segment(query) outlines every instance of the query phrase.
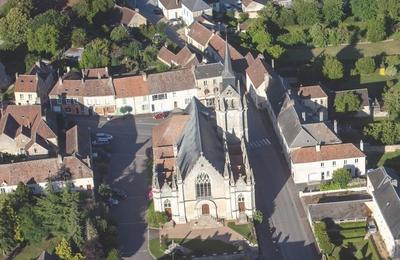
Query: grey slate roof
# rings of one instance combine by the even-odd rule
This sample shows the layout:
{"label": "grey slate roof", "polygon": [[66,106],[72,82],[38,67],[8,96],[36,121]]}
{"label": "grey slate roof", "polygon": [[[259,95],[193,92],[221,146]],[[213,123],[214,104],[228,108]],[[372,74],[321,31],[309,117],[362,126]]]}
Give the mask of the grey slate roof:
{"label": "grey slate roof", "polygon": [[211,7],[202,0],[182,0],[182,5],[186,6],[189,10],[193,12],[200,11],[207,9],[211,9],[209,8]]}
{"label": "grey slate roof", "polygon": [[190,103],[186,109],[186,111],[191,117],[189,121],[187,122],[180,141],[178,143],[177,166],[178,166],[183,179],[193,168],[200,156],[204,156],[212,165],[217,171],[223,174],[225,159],[222,141],[218,137],[215,119],[212,117],[213,113],[200,102],[197,98],[193,97]]}
{"label": "grey slate roof", "polygon": [[328,218],[334,221],[342,221],[349,220],[366,219],[368,216],[368,209],[365,203],[371,200],[365,200],[346,201],[326,203],[314,204],[309,204],[308,208],[312,221],[321,221]]}
{"label": "grey slate roof", "polygon": [[382,167],[369,172],[367,175],[374,189],[373,194],[374,199],[377,204],[394,239],[400,239],[400,201],[399,178],[392,176],[395,174],[388,174],[387,169]]}
{"label": "grey slate roof", "polygon": [[194,71],[195,77],[197,80],[201,79],[217,77],[220,77],[222,73],[224,67],[222,63],[220,62],[216,63],[212,63],[199,65],[196,66]]}
{"label": "grey slate roof", "polygon": [[321,123],[302,124],[303,128],[311,135],[312,135],[315,140],[321,144],[330,144],[341,143],[341,141],[331,129],[324,123],[320,122]]}

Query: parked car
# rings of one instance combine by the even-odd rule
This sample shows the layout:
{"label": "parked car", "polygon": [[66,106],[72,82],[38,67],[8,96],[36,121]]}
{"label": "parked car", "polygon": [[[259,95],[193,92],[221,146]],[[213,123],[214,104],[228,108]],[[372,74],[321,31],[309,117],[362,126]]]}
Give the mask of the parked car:
{"label": "parked car", "polygon": [[102,132],[98,133],[95,134],[96,138],[106,138],[110,140],[114,139],[112,138],[114,137],[110,134],[106,133],[100,133]]}
{"label": "parked car", "polygon": [[155,119],[163,119],[167,117],[168,116],[168,112],[160,112],[153,115],[154,120]]}
{"label": "parked car", "polygon": [[108,201],[110,205],[111,206],[115,206],[119,204],[119,201],[118,200],[113,198],[109,198]]}
{"label": "parked car", "polygon": [[128,196],[126,192],[124,190],[116,188],[114,188],[113,187],[112,192],[113,197],[114,197],[121,200],[122,199],[126,199]]}
{"label": "parked car", "polygon": [[368,230],[370,234],[375,233],[377,232],[377,228],[373,219],[372,219],[368,221]]}
{"label": "parked car", "polygon": [[92,144],[95,146],[103,146],[110,145],[110,141],[108,140],[102,140],[94,139],[96,140],[92,141]]}
{"label": "parked car", "polygon": [[178,25],[182,24],[182,20],[178,19],[172,19],[167,22],[171,25]]}

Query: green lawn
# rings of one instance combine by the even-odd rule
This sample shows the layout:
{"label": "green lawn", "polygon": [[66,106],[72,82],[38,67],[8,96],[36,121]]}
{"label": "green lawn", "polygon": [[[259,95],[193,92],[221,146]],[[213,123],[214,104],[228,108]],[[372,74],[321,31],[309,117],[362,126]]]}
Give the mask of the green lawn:
{"label": "green lawn", "polygon": [[361,222],[351,222],[343,223],[339,224],[329,223],[327,227],[327,233],[331,243],[335,245],[334,249],[330,256],[328,256],[328,259],[333,259],[337,260],[342,259],[362,259],[379,260],[380,258],[378,253],[371,239],[363,240],[367,232],[366,224],[365,220]]}
{"label": "green lawn", "polygon": [[233,222],[229,222],[227,226],[240,234],[253,244],[256,244],[257,242],[256,238],[254,236],[251,231],[250,224],[243,224],[237,225]]}
{"label": "green lawn", "polygon": [[55,247],[59,241],[60,239],[56,237],[50,239],[41,241],[40,243],[28,245],[24,247],[20,253],[13,259],[16,260],[25,260],[36,259],[42,252],[43,251],[53,252]]}
{"label": "green lawn", "polygon": [[400,41],[396,40],[391,41],[382,42],[362,44],[358,44],[343,46],[338,46],[322,48],[317,48],[307,47],[303,46],[299,47],[288,48],[285,53],[281,60],[282,63],[305,63],[316,57],[320,56],[322,54],[327,54],[331,55],[336,56],[341,60],[355,60],[363,56],[374,56],[379,55],[383,53],[387,55],[400,54]]}
{"label": "green lawn", "polygon": [[[238,251],[237,247],[233,245],[225,243],[219,240],[215,240],[207,239],[208,240],[194,239],[187,240],[181,239],[174,239],[170,238],[169,242],[173,241],[187,248],[192,250],[192,255],[198,256],[207,255],[228,253],[229,254]],[[166,248],[165,246],[161,245],[158,238],[149,241],[149,249],[154,256],[158,259],[170,259],[170,256],[163,255]]]}
{"label": "green lawn", "polygon": [[377,164],[378,167],[386,166],[392,168],[398,172],[400,172],[400,149],[399,151],[384,153],[380,159],[379,160]]}

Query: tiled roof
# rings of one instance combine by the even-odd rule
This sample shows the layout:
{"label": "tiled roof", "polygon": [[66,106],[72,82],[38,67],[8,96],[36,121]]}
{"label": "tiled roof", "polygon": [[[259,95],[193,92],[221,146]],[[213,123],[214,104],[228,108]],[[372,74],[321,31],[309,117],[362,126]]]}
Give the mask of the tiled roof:
{"label": "tiled roof", "polygon": [[190,119],[190,115],[172,115],[157,126],[153,128],[152,137],[153,135],[153,147],[166,146],[171,146],[177,143],[179,138],[180,138],[187,121]]}
{"label": "tiled roof", "polygon": [[293,163],[304,163],[324,161],[341,159],[354,158],[365,157],[365,154],[354,145],[351,143],[345,143],[341,144],[321,145],[320,147],[320,151],[317,151],[315,147],[310,147],[300,148],[292,152],[291,156]]}
{"label": "tiled roof", "polygon": [[270,74],[269,73],[263,61],[260,57],[257,57],[250,65],[246,70],[246,73],[249,77],[255,88],[258,88],[265,80],[266,75]]}
{"label": "tiled roof", "polygon": [[200,63],[197,59],[196,55],[190,51],[190,49],[186,46],[180,50],[177,54],[175,54],[163,46],[160,50],[158,56],[159,59],[166,63],[170,66],[175,65],[184,67],[189,64],[192,65],[196,65]]}
{"label": "tiled roof", "polygon": [[248,6],[253,2],[254,2],[265,5],[267,1],[268,0],[242,0],[242,4],[247,7]]}
{"label": "tiled roof", "polygon": [[194,71],[196,79],[199,80],[199,79],[208,78],[220,77],[224,68],[223,64],[220,62],[216,63],[202,64],[196,66]]}
{"label": "tiled roof", "polygon": [[181,8],[181,0],[160,0],[160,3],[168,10]]}
{"label": "tiled roof", "polygon": [[[225,41],[220,35],[216,34],[214,34],[209,43],[209,46],[213,48],[219,55],[223,60],[225,56]],[[230,55],[232,60],[237,60],[244,59],[244,57],[234,48],[229,44],[229,49]]]}
{"label": "tiled roof", "polygon": [[161,73],[151,74],[147,76],[147,81],[150,86],[150,93],[153,94],[164,93],[192,89],[196,87],[194,76],[191,68],[183,69],[170,71]]}
{"label": "tiled roof", "polygon": [[54,87],[51,91],[49,95],[52,96],[57,96],[64,95],[74,97],[86,97],[93,96],[91,97],[100,96],[115,96],[114,89],[111,78],[105,79],[99,79],[95,79],[79,80],[68,80],[70,79],[63,80],[59,79]]}
{"label": "tiled roof", "polygon": [[136,11],[126,7],[123,7],[116,5],[115,4],[114,9],[115,14],[112,15],[118,16],[117,17],[120,24],[127,25],[130,23],[134,16],[138,14]]}
{"label": "tiled roof", "polygon": [[318,143],[323,144],[330,144],[341,143],[341,141],[331,129],[323,122],[318,122],[320,123],[303,124],[302,126]]}
{"label": "tiled roof", "polygon": [[37,76],[35,75],[20,75],[16,78],[15,85],[15,92],[32,92],[37,93],[38,91],[38,83]]}
{"label": "tiled roof", "polygon": [[182,5],[183,5],[189,9],[189,10],[193,12],[201,11],[212,8],[206,3],[202,0],[182,0]]}
{"label": "tiled roof", "polygon": [[149,95],[150,91],[150,87],[148,83],[144,78],[144,76],[129,76],[121,78],[117,78],[113,79],[115,89],[116,97],[116,98],[133,97],[144,96]]}
{"label": "tiled roof", "polygon": [[47,182],[49,178],[54,178],[58,175],[62,165],[64,165],[65,169],[71,174],[71,179],[89,178],[93,178],[93,172],[87,165],[77,158],[73,156],[68,156],[63,159],[62,164],[58,163],[58,158],[53,158],[34,160],[8,164],[0,164],[0,183],[5,183],[8,185],[16,185],[20,182],[23,182],[24,184],[45,183]]}
{"label": "tiled roof", "polygon": [[106,67],[104,68],[98,68],[82,69],[82,74],[84,77],[84,79],[91,79],[104,78],[108,78],[109,76],[108,68]]}
{"label": "tiled roof", "polygon": [[91,139],[89,129],[75,125],[75,126],[66,131],[66,135],[65,146],[66,154],[71,155],[77,154],[80,158],[86,159],[90,154]]}
{"label": "tiled roof", "polygon": [[299,88],[298,95],[302,98],[326,98],[327,96],[327,95],[320,85],[313,85],[311,86],[303,86]]}
{"label": "tiled roof", "polygon": [[209,41],[213,35],[212,31],[209,30],[204,26],[198,22],[193,22],[189,27],[189,29],[188,36],[203,46],[206,46]]}

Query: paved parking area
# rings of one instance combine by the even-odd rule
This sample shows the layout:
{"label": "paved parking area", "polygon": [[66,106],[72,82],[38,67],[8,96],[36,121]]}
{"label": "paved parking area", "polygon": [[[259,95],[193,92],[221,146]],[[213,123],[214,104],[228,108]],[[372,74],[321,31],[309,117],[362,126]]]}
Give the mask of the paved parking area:
{"label": "paved parking area", "polygon": [[148,188],[146,165],[147,158],[145,152],[147,148],[151,146],[151,136],[152,128],[159,123],[150,116],[135,116],[128,119],[117,118],[107,122],[104,118],[78,117],[73,118],[79,125],[91,128],[92,132],[105,132],[113,135],[111,158],[109,165],[108,173],[105,179],[112,187],[122,189],[127,192],[128,198],[120,202],[120,204],[111,208],[111,213],[118,225],[120,245],[120,251],[124,259],[152,259],[148,252],[147,245],[147,225],[145,222],[145,211],[147,207],[147,200],[146,196]]}

